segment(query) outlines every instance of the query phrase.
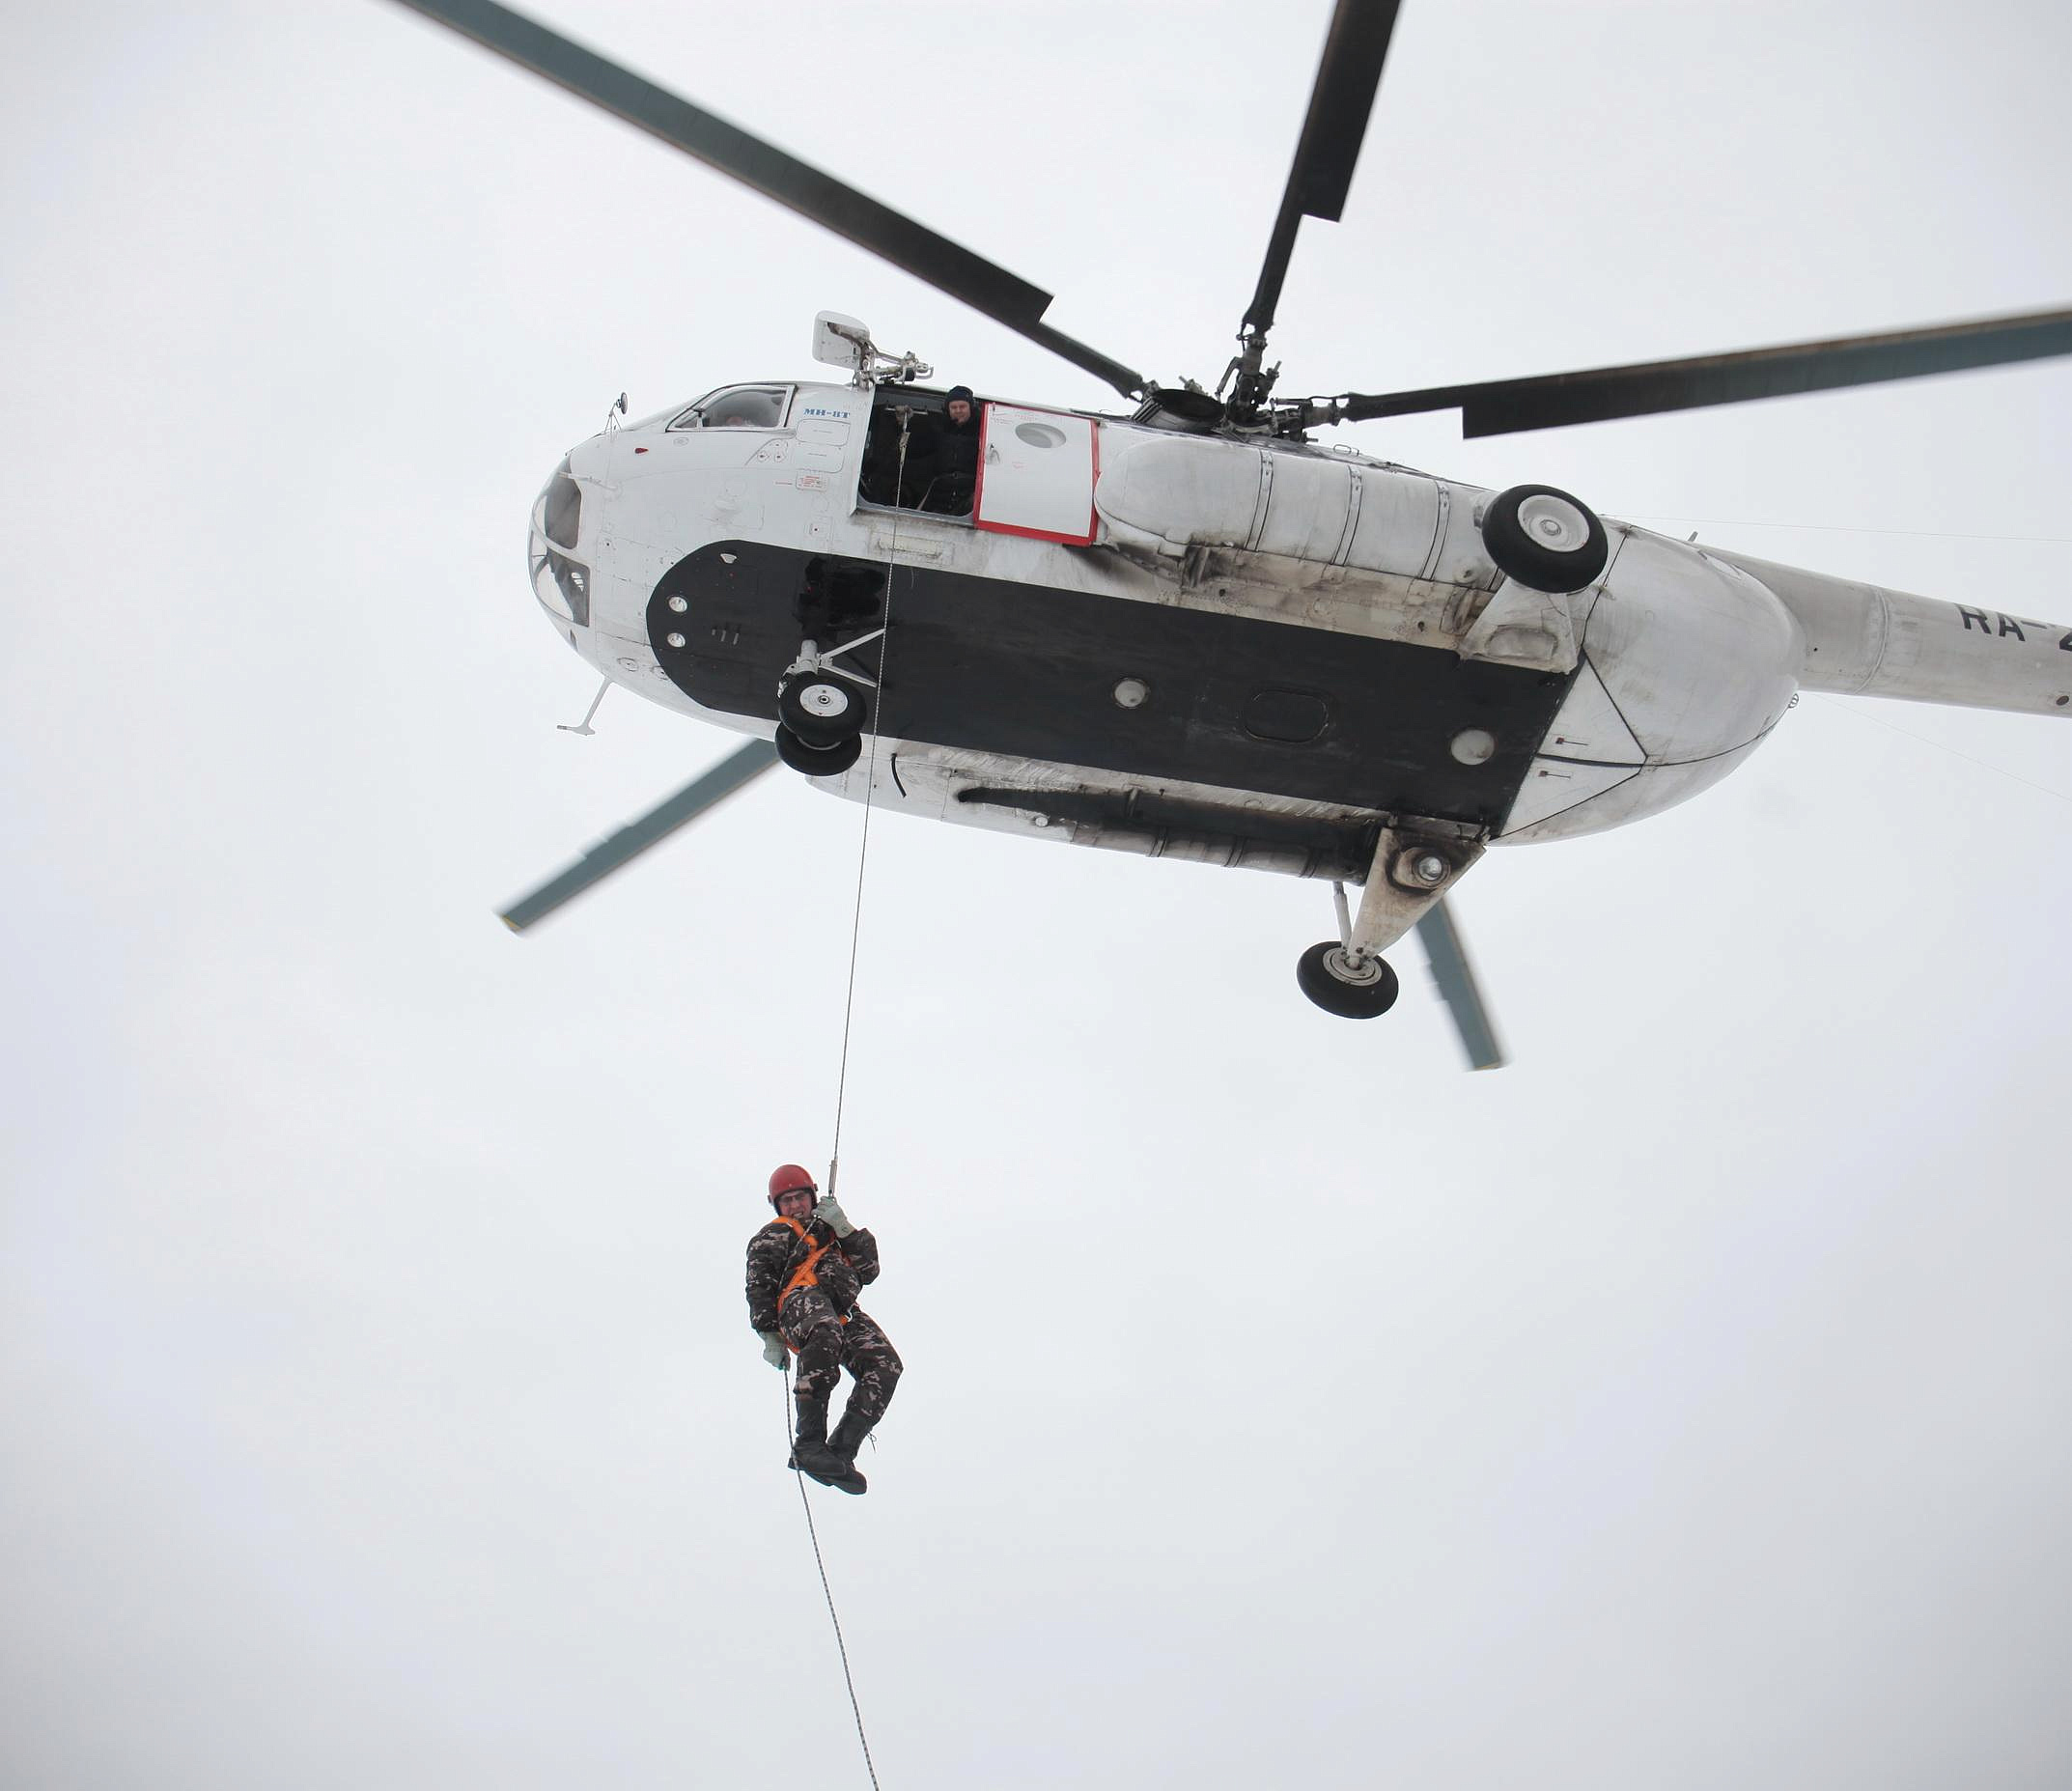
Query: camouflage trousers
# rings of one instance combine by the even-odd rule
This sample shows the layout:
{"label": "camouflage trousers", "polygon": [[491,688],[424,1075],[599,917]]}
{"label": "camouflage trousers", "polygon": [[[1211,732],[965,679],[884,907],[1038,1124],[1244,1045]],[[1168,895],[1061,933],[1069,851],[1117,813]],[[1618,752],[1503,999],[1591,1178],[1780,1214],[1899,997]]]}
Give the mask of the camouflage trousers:
{"label": "camouflage trousers", "polygon": [[883,1330],[860,1307],[853,1310],[845,1324],[824,1292],[806,1287],[786,1298],[779,1313],[783,1337],[798,1350],[795,1389],[798,1399],[828,1399],[846,1367],[854,1381],[845,1414],[867,1429],[878,1422],[889,1404],[904,1365]]}

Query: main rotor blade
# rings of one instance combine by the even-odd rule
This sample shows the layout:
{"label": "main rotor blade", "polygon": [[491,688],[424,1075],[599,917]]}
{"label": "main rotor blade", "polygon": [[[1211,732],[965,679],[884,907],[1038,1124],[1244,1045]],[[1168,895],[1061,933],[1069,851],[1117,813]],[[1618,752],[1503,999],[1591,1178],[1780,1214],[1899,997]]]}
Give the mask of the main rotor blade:
{"label": "main rotor blade", "polygon": [[2059,310],[1666,361],[1382,395],[1352,394],[1328,402],[1338,406],[1336,420],[1354,421],[1452,408],[1462,409],[1464,435],[1474,437],[1898,380],[2072,353],[2072,310]]}
{"label": "main rotor blade", "polygon": [[778,759],[774,743],[756,738],[696,778],[663,802],[590,849],[575,863],[504,910],[499,916],[514,933],[522,933],[768,770]]}
{"label": "main rotor blade", "polygon": [[1337,0],[1302,128],[1255,292],[1243,321],[1245,328],[1262,336],[1272,324],[1299,225],[1304,215],[1334,222],[1340,218],[1368,121],[1399,7],[1399,0]]}
{"label": "main rotor blade", "polygon": [[1505,1061],[1447,903],[1442,899],[1422,915],[1415,925],[1438,988],[1450,1011],[1471,1070],[1500,1068]]}
{"label": "main rotor blade", "polygon": [[413,10],[556,84],[858,245],[1074,363],[1132,399],[1142,395],[1148,384],[1141,375],[1041,322],[1051,294],[796,157],[492,0],[397,0]]}

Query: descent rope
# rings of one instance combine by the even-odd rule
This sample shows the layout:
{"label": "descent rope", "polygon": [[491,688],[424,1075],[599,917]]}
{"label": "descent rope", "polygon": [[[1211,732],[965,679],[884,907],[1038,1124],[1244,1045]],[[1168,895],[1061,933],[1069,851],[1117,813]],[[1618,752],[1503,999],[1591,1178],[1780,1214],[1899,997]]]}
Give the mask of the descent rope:
{"label": "descent rope", "polygon": [[[854,1687],[842,1631],[828,1580],[805,1486],[805,1471],[797,1468],[795,1455],[795,1474],[812,1543],[816,1563],[832,1626],[858,1737],[873,1791],[879,1791],[879,1784]],[[787,1360],[784,1379],[786,1435],[796,1449],[796,1437],[792,1422],[793,1403],[792,1374]]]}

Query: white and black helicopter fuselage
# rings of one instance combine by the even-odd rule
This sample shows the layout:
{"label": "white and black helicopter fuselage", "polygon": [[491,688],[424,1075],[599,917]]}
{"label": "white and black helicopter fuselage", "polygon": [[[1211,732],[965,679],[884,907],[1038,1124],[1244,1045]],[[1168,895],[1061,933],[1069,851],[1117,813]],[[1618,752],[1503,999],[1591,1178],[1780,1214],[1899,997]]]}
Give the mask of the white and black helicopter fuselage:
{"label": "white and black helicopter fuselage", "polygon": [[[1356,951],[1378,952],[1416,920],[1488,844],[1568,839],[1656,814],[1718,782],[1758,747],[1801,689],[1906,697],[2062,714],[2072,701],[2072,634],[2061,628],[1766,564],[1592,516],[1559,492],[1495,493],[1338,448],[1195,431],[1184,418],[1133,419],[983,401],[979,465],[966,515],[900,506],[899,447],[937,421],[943,395],[909,384],[762,381],[596,435],[572,452],[534,506],[529,549],[535,589],[558,631],[605,677],[679,712],[767,740],[777,733],[786,680],[831,687],[841,714],[796,765],[870,726],[879,749],[813,781],[837,794],[942,820],[1159,855],[1367,883]],[[1543,590],[1577,554],[1591,576],[1572,590]],[[1518,562],[1518,535],[1554,547]]]}

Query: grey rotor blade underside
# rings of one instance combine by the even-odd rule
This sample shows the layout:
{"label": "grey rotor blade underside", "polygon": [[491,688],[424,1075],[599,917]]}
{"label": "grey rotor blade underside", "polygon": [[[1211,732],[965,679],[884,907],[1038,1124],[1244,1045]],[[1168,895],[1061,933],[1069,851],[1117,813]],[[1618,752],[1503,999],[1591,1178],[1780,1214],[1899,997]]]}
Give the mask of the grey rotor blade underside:
{"label": "grey rotor blade underside", "polygon": [[1300,222],[1304,215],[1336,222],[1340,217],[1373,105],[1400,0],[1338,0],[1328,33],[1309,105],[1254,294],[1243,321],[1246,328],[1262,335],[1271,328]]}
{"label": "grey rotor blade underside", "polygon": [[516,933],[523,932],[705,812],[777,763],[775,744],[757,738],[705,771],[660,804],[585,852],[578,861],[504,910],[499,917]]}
{"label": "grey rotor blade underside", "polygon": [[1449,1009],[1471,1070],[1498,1068],[1506,1062],[1447,903],[1443,899],[1426,910],[1415,925],[1440,993]]}
{"label": "grey rotor blade underside", "polygon": [[901,268],[1094,375],[1129,398],[1140,396],[1148,384],[1141,375],[1041,322],[1052,295],[863,193],[494,0],[396,0],[408,8],[533,71]]}
{"label": "grey rotor blade underside", "polygon": [[1843,388],[2072,354],[2072,311],[2063,310],[1970,321],[1894,332],[1726,352],[1683,359],[1378,395],[1351,394],[1330,401],[1340,420],[1353,421],[1454,408],[1463,411],[1463,434],[1474,437]]}

